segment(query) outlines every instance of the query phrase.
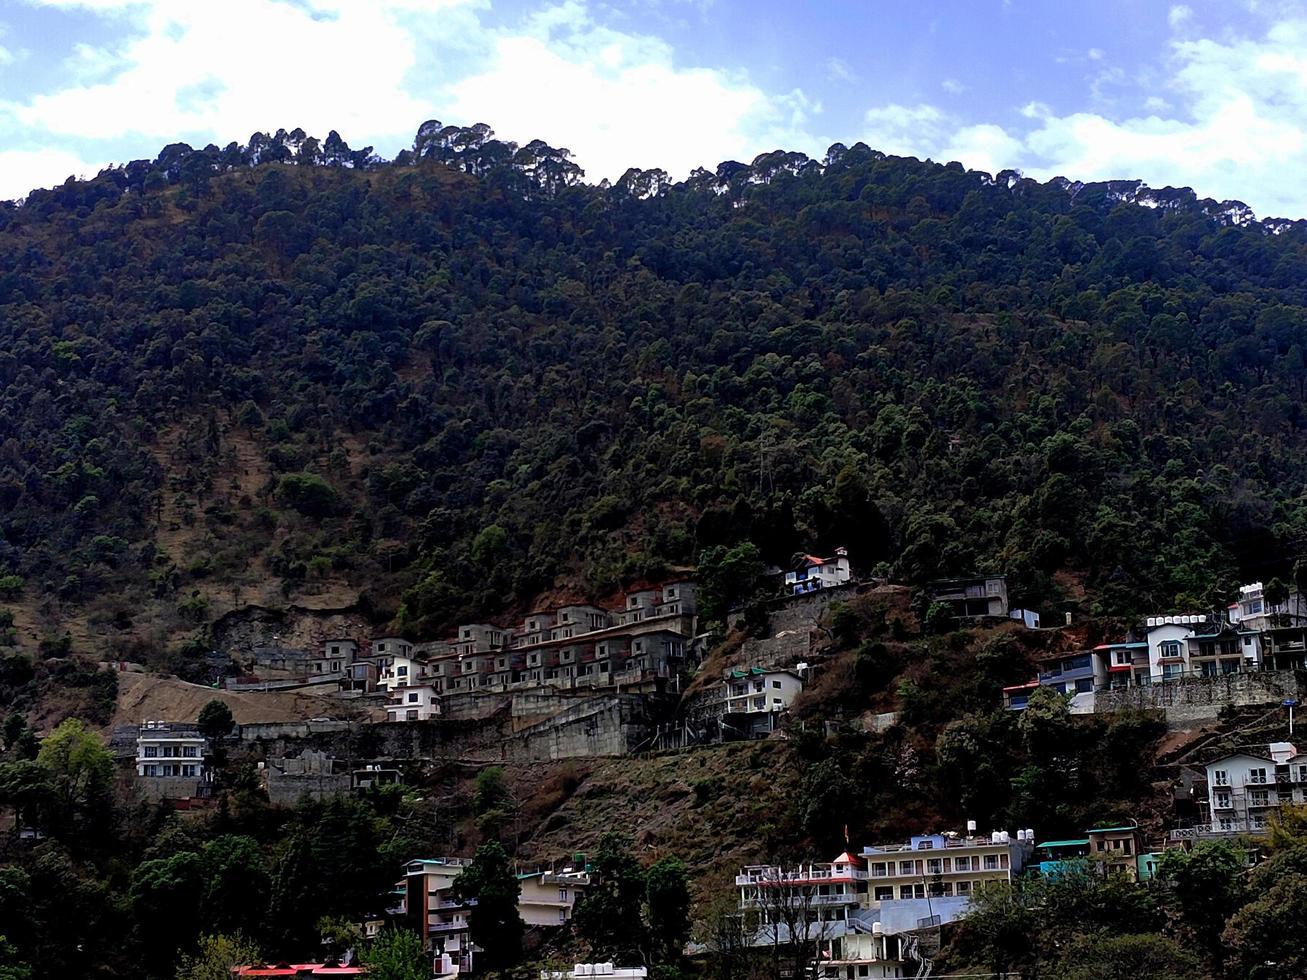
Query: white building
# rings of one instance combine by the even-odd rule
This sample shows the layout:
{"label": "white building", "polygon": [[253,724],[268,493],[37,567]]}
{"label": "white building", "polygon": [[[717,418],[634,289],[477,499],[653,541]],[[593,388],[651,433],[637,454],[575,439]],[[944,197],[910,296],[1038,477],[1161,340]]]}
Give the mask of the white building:
{"label": "white building", "polygon": [[194,726],[158,721],[146,721],[140,727],[137,740],[136,766],[138,777],[175,777],[203,779],[205,774],[204,758],[207,741]]}
{"label": "white building", "polygon": [[519,875],[520,891],[518,906],[521,919],[527,926],[554,927],[566,924],[571,918],[576,903],[590,883],[590,876],[584,872],[539,872]]}
{"label": "white building", "polygon": [[378,689],[389,692],[401,687],[424,683],[427,678],[427,664],[412,657],[412,646],[408,645],[409,653],[388,656],[381,667],[378,682]]}
{"label": "white building", "polygon": [[763,734],[774,729],[778,715],[789,708],[804,686],[803,675],[797,670],[774,668],[753,667],[727,671],[723,684],[724,709],[726,722],[748,734]]}
{"label": "white building", "polygon": [[1210,832],[1220,834],[1255,833],[1265,829],[1270,815],[1282,805],[1302,804],[1307,783],[1307,755],[1300,755],[1295,746],[1287,742],[1276,742],[1262,748],[1232,753],[1206,764]]}
{"label": "white building", "polygon": [[903,935],[886,934],[881,922],[877,921],[871,924],[871,933],[851,933],[831,942],[829,956],[820,959],[820,977],[824,980],[891,980],[918,975],[919,962],[909,960],[906,952],[912,941]]}
{"label": "white building", "polygon": [[1180,678],[1195,672],[1189,658],[1189,638],[1200,631],[1209,632],[1214,626],[1210,617],[1203,614],[1154,615],[1145,620],[1146,637],[1150,678],[1153,683]]}
{"label": "white building", "polygon": [[455,899],[451,892],[453,883],[468,863],[468,858],[445,858],[411,860],[405,867],[405,876],[401,886],[403,896],[399,910],[410,926],[416,930],[430,949],[449,957],[457,972],[468,972],[472,970],[473,954],[469,924],[470,904]]}
{"label": "white building", "polygon": [[440,716],[440,696],[435,682],[427,681],[409,685],[393,685],[388,688],[387,713],[387,721],[393,722],[404,721],[426,721]]}
{"label": "white building", "polygon": [[824,558],[811,555],[804,555],[798,564],[797,570],[785,573],[785,585],[790,594],[796,595],[845,584],[852,580],[851,570],[845,548],[840,547],[835,550],[834,557]]}
{"label": "white building", "polygon": [[1230,619],[1232,623],[1238,624],[1251,631],[1261,631],[1277,626],[1297,626],[1307,622],[1307,599],[1290,586],[1286,601],[1276,604],[1266,601],[1263,582],[1256,582],[1240,587],[1238,601],[1230,607]]}
{"label": "white building", "polygon": [[542,970],[539,974],[540,980],[579,980],[584,977],[588,980],[644,980],[648,975],[648,968],[643,966],[629,967],[618,967],[609,961],[604,963],[575,963],[572,972]]}

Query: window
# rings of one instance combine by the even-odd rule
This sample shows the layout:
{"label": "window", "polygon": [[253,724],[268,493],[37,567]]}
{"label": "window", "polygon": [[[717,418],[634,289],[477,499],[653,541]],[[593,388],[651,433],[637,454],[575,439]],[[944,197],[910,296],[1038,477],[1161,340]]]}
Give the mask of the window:
{"label": "window", "polygon": [[918,841],[917,850],[929,850],[933,849],[933,841],[928,839]]}
{"label": "window", "polygon": [[1267,783],[1266,768],[1254,768],[1249,770],[1248,783]]}
{"label": "window", "polygon": [[1231,808],[1231,797],[1229,792],[1217,792],[1214,797],[1214,807],[1218,809],[1227,809]]}
{"label": "window", "polygon": [[1224,770],[1216,770],[1213,772],[1214,782],[1215,785],[1229,785],[1228,775],[1228,771]]}
{"label": "window", "polygon": [[406,720],[413,721],[418,720],[418,715],[419,713],[417,709],[410,709],[406,711]]}
{"label": "window", "polygon": [[910,875],[914,873],[915,867],[915,862],[911,861],[899,861],[899,875]]}
{"label": "window", "polygon": [[960,881],[956,883],[956,891],[958,896],[965,896],[971,894],[971,881]]}
{"label": "window", "polygon": [[560,888],[558,892],[558,900],[561,902],[567,902],[568,898],[568,892],[566,888]]}
{"label": "window", "polygon": [[960,871],[968,871],[972,870],[972,859],[967,856],[960,856],[955,859],[955,870]]}
{"label": "window", "polygon": [[149,758],[154,758],[158,757],[158,748],[155,746],[145,746],[143,752],[144,757]]}
{"label": "window", "polygon": [[416,693],[408,693],[407,699],[409,703],[417,703],[419,699],[419,695]]}
{"label": "window", "polygon": [[771,688],[779,690],[782,686],[780,680],[772,680],[771,684]]}
{"label": "window", "polygon": [[911,885],[902,885],[899,889],[899,899],[921,898],[925,898],[925,888],[924,884],[918,883]]}
{"label": "window", "polygon": [[560,923],[565,923],[567,916],[567,909],[558,909],[558,919]]}
{"label": "window", "polygon": [[1094,685],[1092,678],[1084,678],[1075,681],[1075,689],[1077,693],[1087,693],[1093,691]]}
{"label": "window", "polygon": [[999,866],[998,855],[984,855],[984,870],[998,870]]}
{"label": "window", "polygon": [[779,698],[772,698],[772,705],[774,709],[779,709],[784,707],[783,700]]}
{"label": "window", "polygon": [[874,890],[874,900],[878,902],[893,900],[894,894],[893,886],[877,886]]}
{"label": "window", "polygon": [[183,756],[188,757],[197,757],[199,752],[198,746],[187,746],[183,748]]}
{"label": "window", "polygon": [[1177,658],[1181,657],[1181,647],[1179,641],[1165,641],[1159,644],[1159,654],[1161,658]]}
{"label": "window", "polygon": [[926,863],[926,869],[928,874],[937,875],[943,873],[943,865],[941,859],[929,859]]}

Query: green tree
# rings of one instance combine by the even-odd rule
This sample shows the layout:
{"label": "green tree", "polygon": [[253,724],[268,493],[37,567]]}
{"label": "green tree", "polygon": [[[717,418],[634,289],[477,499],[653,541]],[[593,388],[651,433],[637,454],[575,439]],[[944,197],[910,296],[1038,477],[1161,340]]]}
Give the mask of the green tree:
{"label": "green tree", "polygon": [[237,835],[223,835],[206,842],[201,852],[205,882],[202,906],[203,927],[216,933],[258,936],[264,933],[271,890],[271,876],[261,849],[252,837]]}
{"label": "green tree", "polygon": [[1014,970],[1038,969],[1039,953],[1037,939],[1038,913],[1019,884],[1002,882],[983,885],[974,893],[962,922],[961,944],[993,974],[1003,976]]}
{"label": "green tree", "polygon": [[[1050,980],[1167,980],[1203,980],[1206,975],[1197,956],[1170,938],[1156,934],[1125,934],[1098,933],[1077,936],[1067,944],[1063,957],[1042,974]],[[1303,976],[1299,973],[1282,976]]]}
{"label": "green tree", "polygon": [[337,508],[337,493],[327,481],[317,474],[305,472],[284,474],[278,481],[275,491],[276,500],[308,517],[323,518],[331,516]]}
{"label": "green tree", "polygon": [[257,945],[241,935],[210,934],[201,936],[196,953],[187,953],[182,956],[176,974],[176,980],[230,980],[233,968],[240,965],[256,964],[262,962],[262,955]]}
{"label": "green tree", "polygon": [[56,809],[52,816],[68,843],[73,843],[68,833],[84,834],[88,842],[102,839],[108,832],[107,821],[111,806],[110,792],[114,769],[113,757],[100,738],[80,720],[70,718],[63,722],[42,741],[35,761],[48,772]]}
{"label": "green tree", "polygon": [[577,903],[573,917],[574,930],[589,946],[592,956],[601,961],[635,962],[647,944],[641,910],[646,891],[645,873],[631,853],[629,839],[615,832],[608,832],[601,837],[592,868],[592,883],[584,897]]}
{"label": "green tree", "polygon": [[1279,877],[1232,915],[1221,937],[1222,941],[1229,946],[1240,966],[1241,975],[1259,980],[1298,980],[1307,975],[1307,949],[1301,940],[1307,925],[1307,873],[1291,872]]}
{"label": "green tree", "polygon": [[226,703],[217,699],[212,699],[203,706],[198,716],[197,723],[198,729],[213,745],[230,735],[235,725],[234,719],[230,709]]}
{"label": "green tree", "polygon": [[1235,845],[1225,840],[1199,841],[1191,850],[1172,849],[1164,852],[1158,862],[1156,879],[1167,886],[1168,900],[1182,930],[1219,967],[1225,954],[1220,935],[1227,920],[1243,903],[1245,896],[1244,874],[1247,866],[1245,853]]}
{"label": "green tree", "polygon": [[490,766],[478,772],[475,780],[474,803],[474,812],[477,818],[477,827],[484,836],[498,838],[506,827],[513,822],[518,810],[518,803],[506,781],[504,768],[496,766]]}
{"label": "green tree", "polygon": [[518,908],[518,901],[521,889],[507,853],[499,842],[491,841],[478,847],[472,860],[454,881],[451,892],[461,901],[475,901],[469,916],[469,928],[472,941],[483,950],[478,960],[487,970],[499,970],[514,966],[521,959],[523,924]]}
{"label": "green tree", "polygon": [[202,901],[205,887],[203,861],[198,852],[182,851],[167,857],[144,861],[133,870],[128,895],[144,958],[157,974],[170,973],[179,951],[190,947],[199,934]]}
{"label": "green tree", "polygon": [[[363,951],[362,962],[367,967],[369,980],[429,980],[431,973],[431,958],[424,950],[421,938],[415,933],[407,930],[386,929]],[[488,958],[482,957],[482,963]]]}
{"label": "green tree", "polygon": [[674,964],[680,961],[690,927],[690,900],[687,869],[680,859],[668,856],[657,861],[646,872],[646,904],[649,934],[654,962],[659,963]]}

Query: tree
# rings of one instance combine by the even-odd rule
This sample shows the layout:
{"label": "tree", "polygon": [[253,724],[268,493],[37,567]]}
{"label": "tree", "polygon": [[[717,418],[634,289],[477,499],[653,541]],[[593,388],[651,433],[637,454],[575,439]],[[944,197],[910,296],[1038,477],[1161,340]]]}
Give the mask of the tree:
{"label": "tree", "polygon": [[[1205,975],[1198,957],[1172,939],[1156,934],[1125,934],[1098,933],[1076,937],[1067,944],[1063,957],[1043,974],[1050,980],[1174,980],[1203,980]],[[1301,972],[1282,976],[1303,976]]]}
{"label": "tree", "polygon": [[[100,738],[79,719],[70,718],[61,723],[41,744],[36,761],[49,775],[57,810],[52,816],[65,835],[71,832],[86,834],[88,840],[98,840],[105,836],[108,829],[104,822],[111,806],[110,789],[114,771],[114,758]],[[66,838],[67,843],[73,843],[72,838]]]}
{"label": "tree", "polygon": [[478,772],[475,781],[474,810],[477,818],[477,827],[484,836],[498,838],[506,825],[512,822],[518,811],[518,804],[506,782],[503,767],[491,766]]}
{"label": "tree", "polygon": [[179,950],[190,946],[199,933],[201,908],[205,887],[203,863],[199,854],[192,851],[182,851],[163,858],[144,861],[133,870],[128,895],[145,959],[159,973],[169,972]]}
{"label": "tree", "polygon": [[1224,955],[1221,933],[1226,921],[1243,903],[1245,893],[1244,878],[1247,862],[1243,851],[1227,840],[1199,841],[1191,850],[1172,849],[1164,852],[1158,862],[1156,879],[1168,886],[1168,900],[1181,928],[1219,967]]}
{"label": "tree", "polygon": [[1009,972],[1035,966],[1039,958],[1036,940],[1038,917],[1020,884],[999,882],[984,885],[974,893],[962,922],[963,929],[961,941],[988,970],[999,976],[1006,976]]}
{"label": "tree", "polygon": [[183,954],[176,975],[176,980],[230,980],[233,968],[239,965],[256,964],[262,962],[262,955],[257,945],[240,935],[209,934],[201,936],[196,953]]}
{"label": "tree", "polygon": [[205,883],[202,905],[202,919],[204,928],[220,934],[257,935],[264,933],[271,888],[271,877],[261,849],[255,840],[247,836],[223,835],[204,843],[201,853]]}
{"label": "tree", "polygon": [[801,977],[810,962],[814,960],[832,930],[833,923],[823,915],[827,911],[821,902],[819,885],[811,881],[792,881],[777,867],[766,872],[757,887],[760,910],[759,937],[771,946],[773,971],[780,971],[783,963],[787,963],[790,976]]}
{"label": "tree", "polygon": [[755,930],[751,928],[739,906],[738,892],[733,888],[715,888],[711,897],[700,909],[693,931],[693,936],[709,953],[717,980],[733,980],[739,974],[748,955]]}
{"label": "tree", "polygon": [[513,967],[521,959],[524,926],[518,909],[521,888],[506,851],[498,841],[492,841],[478,847],[472,860],[454,881],[451,893],[461,901],[475,901],[468,918],[471,939],[481,951],[478,958],[488,971]]}
{"label": "tree", "polygon": [[1290,872],[1269,883],[1267,888],[1233,914],[1221,937],[1230,947],[1241,966],[1242,975],[1263,980],[1296,980],[1307,975],[1307,949],[1301,939],[1307,927],[1307,873]]}
{"label": "tree", "polygon": [[415,933],[408,930],[386,929],[363,951],[362,962],[367,968],[367,975],[370,980],[429,980],[431,973],[431,959],[424,949],[421,938]]}
{"label": "tree", "polygon": [[197,720],[197,726],[200,732],[209,740],[211,744],[215,744],[229,735],[235,726],[234,718],[230,709],[226,703],[218,699],[212,699],[202,707]]}
{"label": "tree", "polygon": [[687,871],[683,862],[676,857],[667,857],[655,862],[646,873],[646,903],[650,941],[654,962],[673,964],[680,960],[689,931],[690,902]]}
{"label": "tree", "polygon": [[605,961],[630,962],[640,958],[647,944],[641,910],[646,891],[645,873],[630,852],[630,839],[616,832],[608,832],[601,837],[592,868],[591,886],[576,906],[573,916],[574,931],[589,945],[593,958]]}

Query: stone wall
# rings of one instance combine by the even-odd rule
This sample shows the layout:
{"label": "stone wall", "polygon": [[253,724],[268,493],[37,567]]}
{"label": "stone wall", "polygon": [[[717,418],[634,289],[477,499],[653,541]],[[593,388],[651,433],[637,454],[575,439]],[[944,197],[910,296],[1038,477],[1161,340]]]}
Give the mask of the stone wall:
{"label": "stone wall", "polygon": [[504,759],[510,761],[534,761],[605,755],[623,755],[638,749],[651,737],[654,727],[648,698],[629,695],[606,695],[577,705],[556,716],[512,734],[503,743]]}
{"label": "stone wall", "polygon": [[1143,687],[1095,692],[1095,712],[1161,709],[1171,725],[1214,719],[1222,707],[1233,706],[1273,705],[1287,698],[1299,698],[1306,679],[1302,673],[1290,671],[1260,671],[1220,675],[1213,677],[1191,677]]}

